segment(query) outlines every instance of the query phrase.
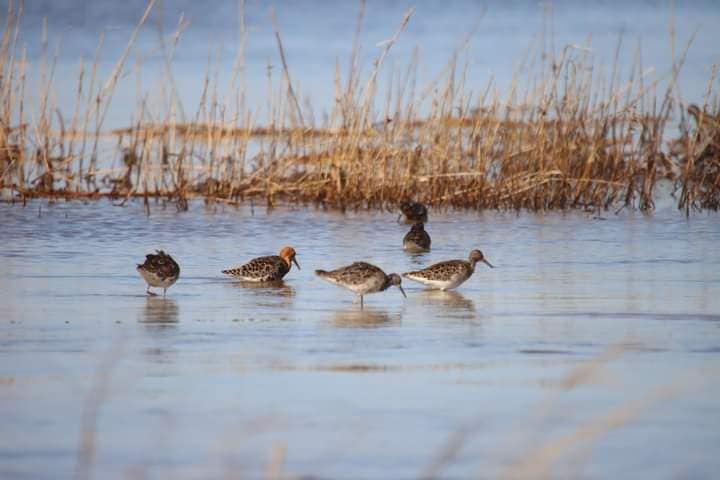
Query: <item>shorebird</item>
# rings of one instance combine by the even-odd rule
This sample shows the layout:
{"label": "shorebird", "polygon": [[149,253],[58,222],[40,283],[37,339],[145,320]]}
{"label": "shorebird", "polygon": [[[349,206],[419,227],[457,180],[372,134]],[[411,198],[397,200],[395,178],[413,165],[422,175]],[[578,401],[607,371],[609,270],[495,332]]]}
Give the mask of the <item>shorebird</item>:
{"label": "shorebird", "polygon": [[355,262],[353,264],[330,271],[319,270],[315,270],[316,275],[332,283],[349,290],[360,296],[361,310],[363,307],[363,296],[372,293],[381,292],[386,290],[391,286],[397,286],[405,298],[406,295],[401,285],[401,279],[399,275],[394,273],[387,274],[379,268],[371,264],[364,262]]}
{"label": "shorebird", "polygon": [[155,297],[156,293],[150,291],[150,287],[156,287],[163,288],[163,297],[166,293],[166,290],[176,282],[180,274],[180,267],[170,255],[161,250],[157,250],[155,254],[147,254],[144,264],[138,264],[136,269],[144,279],[148,285],[146,293]]}
{"label": "shorebird", "polygon": [[469,257],[469,261],[461,260],[451,260],[438,263],[419,271],[409,272],[403,274],[404,277],[436,289],[445,290],[456,288],[472,276],[477,262],[482,262],[488,265],[489,267],[494,268],[484,257],[481,251],[477,250],[471,250]]}
{"label": "shorebird", "polygon": [[427,208],[421,203],[410,201],[402,202],[399,207],[401,211],[397,221],[399,222],[401,217],[405,216],[405,223],[416,223],[418,222],[427,223],[428,219],[428,215]]}
{"label": "shorebird", "polygon": [[412,225],[410,231],[405,236],[403,240],[403,249],[410,252],[424,252],[430,250],[431,240],[429,234],[425,231],[423,222],[418,222]]}
{"label": "shorebird", "polygon": [[291,247],[283,247],[277,256],[267,256],[255,258],[243,265],[230,269],[222,270],[222,273],[250,282],[272,282],[281,280],[290,270],[293,261],[299,270],[300,267],[296,259],[296,251]]}

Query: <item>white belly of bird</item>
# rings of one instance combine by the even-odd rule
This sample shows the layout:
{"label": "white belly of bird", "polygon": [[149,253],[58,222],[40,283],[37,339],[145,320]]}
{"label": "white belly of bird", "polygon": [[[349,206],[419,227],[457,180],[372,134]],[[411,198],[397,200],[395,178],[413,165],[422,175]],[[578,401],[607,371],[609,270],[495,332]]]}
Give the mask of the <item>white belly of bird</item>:
{"label": "white belly of bird", "polygon": [[245,282],[256,283],[264,283],[269,281],[264,278],[265,277],[246,276],[240,275],[238,275],[234,277],[236,277]]}
{"label": "white belly of bird", "polygon": [[177,279],[176,277],[169,277],[164,279],[152,272],[147,271],[143,269],[138,269],[141,275],[145,280],[151,287],[167,288],[174,284]]}
{"label": "white belly of bird", "polygon": [[377,292],[378,290],[376,285],[372,285],[364,284],[362,285],[354,286],[350,288],[353,292],[359,295],[363,295]]}
{"label": "white belly of bird", "polygon": [[353,284],[347,283],[330,278],[327,278],[330,282],[347,289],[358,295],[363,295],[377,292],[382,284],[382,281],[377,279],[371,279],[363,283],[357,284]]}
{"label": "white belly of bird", "polygon": [[408,278],[423,284],[434,289],[447,290],[453,289],[457,287],[463,283],[463,282],[468,279],[463,277],[465,276],[457,274],[459,275],[453,275],[450,279],[446,280],[429,279],[418,276],[408,275]]}
{"label": "white belly of bird", "polygon": [[416,243],[411,241],[407,241],[403,243],[403,249],[406,251],[413,253],[424,252],[428,250],[421,246],[420,246]]}

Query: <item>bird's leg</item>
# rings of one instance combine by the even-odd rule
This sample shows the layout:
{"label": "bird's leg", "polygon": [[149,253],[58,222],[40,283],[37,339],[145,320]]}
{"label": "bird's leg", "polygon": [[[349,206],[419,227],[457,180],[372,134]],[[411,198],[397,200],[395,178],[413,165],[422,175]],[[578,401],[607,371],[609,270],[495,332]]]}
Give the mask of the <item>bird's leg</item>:
{"label": "bird's leg", "polygon": [[163,298],[165,298],[166,294],[166,292],[167,288],[163,288]]}
{"label": "bird's leg", "polygon": [[363,295],[360,295],[361,305],[361,310],[363,310]]}
{"label": "bird's leg", "polygon": [[156,296],[157,294],[155,293],[150,291],[150,287],[149,285],[146,291],[146,293],[150,296]]}

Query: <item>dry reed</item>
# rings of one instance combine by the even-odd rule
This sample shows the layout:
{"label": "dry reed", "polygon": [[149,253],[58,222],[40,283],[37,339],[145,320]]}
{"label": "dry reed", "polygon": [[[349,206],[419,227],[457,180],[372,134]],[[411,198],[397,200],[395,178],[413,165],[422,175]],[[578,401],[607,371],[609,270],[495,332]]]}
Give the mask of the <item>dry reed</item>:
{"label": "dry reed", "polygon": [[[17,44],[22,6],[9,3],[0,50],[0,189],[5,200],[16,201],[35,196],[82,198],[108,196],[121,199],[159,197],[175,200],[182,210],[192,196],[236,204],[250,198],[263,198],[270,206],[279,201],[313,203],[336,208],[389,208],[409,197],[432,205],[476,208],[545,210],[574,208],[601,209],[632,207],[647,210],[654,208],[656,186],[661,182],[674,183],[678,207],[684,211],[720,208],[720,105],[717,99],[715,70],[710,78],[703,106],[684,105],[675,93],[678,74],[690,43],[676,60],[665,89],[643,69],[639,48],[628,79],[620,81],[618,59],[609,77],[596,67],[586,48],[571,45],[559,51],[542,49],[530,54],[522,76],[516,72],[505,99],[493,93],[492,82],[474,94],[466,83],[467,65],[458,64],[460,49],[453,53],[444,71],[427,89],[416,87],[417,55],[412,58],[406,71],[393,76],[384,102],[378,97],[377,79],[387,55],[411,19],[413,11],[408,11],[390,40],[386,41],[366,79],[361,78],[358,50],[364,10],[362,3],[346,75],[336,66],[335,102],[325,124],[316,128],[310,107],[302,108],[292,82],[279,30],[272,17],[282,70],[279,88],[268,68],[267,125],[256,125],[258,113],[245,107],[245,30],[243,2],[240,9],[240,44],[227,93],[221,94],[210,61],[204,77],[201,99],[193,114],[186,116],[170,68],[177,41],[187,24],[181,18],[171,47],[160,40],[165,63],[163,86],[164,112],[150,111],[142,97],[129,128],[105,132],[103,124],[137,34],[154,6],[151,0],[110,76],[103,83],[97,76],[98,54],[91,65],[80,63],[74,111],[67,119],[52,104],[53,72],[57,54],[49,55],[45,38],[37,108],[27,111],[26,52]],[[681,129],[676,139],[667,136],[677,118]]]}

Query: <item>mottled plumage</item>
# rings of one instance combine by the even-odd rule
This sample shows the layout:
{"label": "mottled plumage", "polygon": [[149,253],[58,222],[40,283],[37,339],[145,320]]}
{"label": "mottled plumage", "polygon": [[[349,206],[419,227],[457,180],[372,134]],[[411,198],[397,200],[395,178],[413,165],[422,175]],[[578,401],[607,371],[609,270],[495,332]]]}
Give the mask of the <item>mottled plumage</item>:
{"label": "mottled plumage", "polygon": [[404,297],[406,295],[402,288],[400,276],[394,273],[388,275],[381,269],[371,264],[364,262],[356,262],[348,266],[342,267],[332,271],[316,270],[314,274],[332,283],[347,289],[359,295],[361,300],[361,308],[363,308],[363,296],[367,294],[385,291],[391,286],[397,286],[400,290]]}
{"label": "mottled plumage", "polygon": [[250,282],[272,282],[281,280],[290,270],[293,261],[299,270],[300,267],[296,259],[296,251],[291,247],[284,247],[277,256],[270,256],[258,257],[243,265],[230,269],[222,270],[222,273]]}
{"label": "mottled plumage", "polygon": [[410,230],[405,236],[403,240],[403,248],[408,251],[413,252],[422,252],[430,250],[431,243],[431,239],[428,233],[425,231],[423,223],[419,222],[413,225]]}
{"label": "mottled plumage", "polygon": [[409,279],[423,284],[433,288],[438,288],[442,290],[454,289],[472,276],[477,262],[483,262],[493,269],[493,267],[484,257],[481,251],[477,250],[470,251],[469,261],[461,260],[451,260],[438,263],[419,271],[409,272],[403,274],[403,276]]}
{"label": "mottled plumage", "polygon": [[161,250],[157,250],[155,254],[147,254],[144,264],[138,264],[136,269],[144,279],[148,285],[146,292],[150,295],[156,295],[150,291],[150,287],[156,287],[163,288],[163,295],[165,295],[167,289],[176,282],[180,274],[180,267],[170,255]]}
{"label": "mottled plumage", "polygon": [[423,223],[427,223],[428,219],[428,215],[427,208],[421,203],[409,201],[400,204],[401,213],[398,218],[398,222],[403,215],[405,223],[415,223],[419,222]]}

